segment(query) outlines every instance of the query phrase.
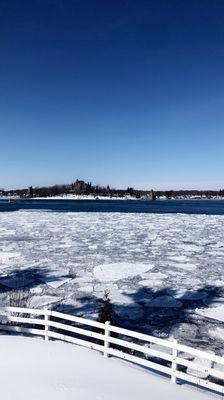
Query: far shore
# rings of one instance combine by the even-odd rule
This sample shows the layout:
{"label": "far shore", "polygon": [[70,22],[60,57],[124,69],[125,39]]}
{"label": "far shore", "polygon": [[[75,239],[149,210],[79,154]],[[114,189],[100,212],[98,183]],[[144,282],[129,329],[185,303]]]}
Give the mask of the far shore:
{"label": "far shore", "polygon": [[155,201],[184,200],[217,200],[224,201],[224,197],[213,197],[209,198],[205,197],[185,197],[167,198],[164,196],[158,198],[154,200],[143,198],[145,197],[138,198],[131,196],[119,197],[101,196],[69,195],[59,195],[61,196],[37,197],[28,198],[30,197],[21,198],[17,196],[13,196],[9,197],[3,196],[0,197],[0,200],[6,200],[10,201],[21,200],[72,200],[79,200],[77,201],[86,200],[91,200],[100,201],[98,200],[107,201],[116,201],[114,200],[121,201]]}

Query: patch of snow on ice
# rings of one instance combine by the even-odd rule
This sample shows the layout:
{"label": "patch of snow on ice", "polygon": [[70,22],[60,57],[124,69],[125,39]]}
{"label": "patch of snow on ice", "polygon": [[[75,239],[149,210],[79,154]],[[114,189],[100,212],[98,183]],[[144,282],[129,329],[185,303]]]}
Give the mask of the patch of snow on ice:
{"label": "patch of snow on ice", "polygon": [[108,281],[116,281],[139,275],[147,271],[152,268],[151,266],[147,264],[135,263],[126,263],[122,262],[124,263],[114,263],[99,265],[98,266],[94,268],[94,275],[97,280],[105,282]]}
{"label": "patch of snow on ice", "polygon": [[223,341],[224,341],[224,328],[218,327],[214,327],[216,328],[210,328],[208,332],[210,337],[216,339]]}
{"label": "patch of snow on ice", "polygon": [[78,288],[78,291],[83,292],[89,293],[93,293],[94,287],[93,285],[84,285],[86,286],[82,286]]}
{"label": "patch of snow on ice", "polygon": [[40,287],[34,287],[36,288],[31,288],[30,291],[32,294],[38,294],[42,292],[44,290]]}
{"label": "patch of snow on ice", "polygon": [[224,322],[224,304],[221,305],[216,307],[205,308],[199,309],[201,308],[195,310],[196,314],[200,315],[204,317],[210,318],[216,320]]}
{"label": "patch of snow on ice", "polygon": [[42,280],[49,286],[56,289],[68,282],[73,278],[67,277],[58,277],[55,279],[54,277],[50,277]]}
{"label": "patch of snow on ice", "polygon": [[28,304],[28,307],[33,308],[40,308],[49,305],[53,303],[59,302],[61,299],[60,297],[45,295],[41,295],[43,296],[35,296],[31,298]]}
{"label": "patch of snow on ice", "polygon": [[[205,372],[201,371],[195,367],[195,369],[191,367],[188,367],[187,369],[187,373],[190,375],[194,376],[198,378],[204,378],[204,379],[208,377],[209,376],[209,372]],[[213,363],[212,362],[212,361],[197,357],[195,357],[193,361],[196,364],[202,367],[208,369],[206,368],[211,368]]]}

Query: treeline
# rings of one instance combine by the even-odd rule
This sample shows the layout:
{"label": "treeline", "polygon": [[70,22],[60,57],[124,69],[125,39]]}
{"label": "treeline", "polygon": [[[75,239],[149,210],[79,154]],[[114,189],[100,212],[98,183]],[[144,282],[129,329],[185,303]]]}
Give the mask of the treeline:
{"label": "treeline", "polygon": [[183,197],[191,197],[200,198],[205,197],[209,199],[209,198],[218,197],[224,197],[224,190],[216,190],[218,191],[212,190],[171,190],[167,191],[155,191],[156,196],[159,197],[165,196],[167,199]]}
{"label": "treeline", "polygon": [[3,195],[17,195],[21,197],[51,197],[63,195],[67,195],[71,194],[89,196],[87,195],[110,197],[124,197],[128,195],[138,198],[141,196],[141,191],[136,190],[133,188],[129,187],[126,189],[118,189],[112,188],[108,185],[106,186],[96,185],[92,185],[92,183],[83,181],[77,179],[74,183],[70,184],[55,185],[46,187],[32,187],[21,189],[6,191],[2,190],[1,193]]}
{"label": "treeline", "polygon": [[205,198],[224,197],[224,190],[171,190],[166,191],[138,190],[132,187],[127,187],[127,189],[121,189],[111,188],[110,185],[105,186],[97,185],[92,185],[92,183],[77,179],[74,183],[70,184],[55,185],[46,187],[32,187],[21,189],[5,191],[1,188],[0,195],[17,195],[22,198],[43,197],[51,197],[70,194],[87,196],[90,195],[97,197],[97,196],[112,197],[123,197],[130,196],[136,198],[145,198],[154,200],[161,197],[169,199],[178,198],[187,198],[191,197],[198,198]]}

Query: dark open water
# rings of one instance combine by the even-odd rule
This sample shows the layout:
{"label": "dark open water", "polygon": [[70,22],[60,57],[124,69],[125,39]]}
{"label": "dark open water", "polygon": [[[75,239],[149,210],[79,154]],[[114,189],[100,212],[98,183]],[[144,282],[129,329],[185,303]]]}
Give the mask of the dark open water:
{"label": "dark open water", "polygon": [[121,201],[117,200],[16,200],[10,204],[7,200],[0,200],[0,212],[6,211],[29,210],[33,209],[38,210],[47,210],[65,212],[114,212],[137,213],[176,213],[195,214],[218,215],[224,215],[224,200],[157,200],[153,202],[152,201],[132,200],[125,200]]}

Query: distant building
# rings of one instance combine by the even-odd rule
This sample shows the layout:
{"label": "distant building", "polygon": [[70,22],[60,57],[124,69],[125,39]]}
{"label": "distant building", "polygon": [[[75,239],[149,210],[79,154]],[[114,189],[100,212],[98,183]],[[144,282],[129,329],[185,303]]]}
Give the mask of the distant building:
{"label": "distant building", "polygon": [[78,180],[78,179],[73,183],[71,185],[71,189],[70,191],[75,194],[79,195],[83,195],[90,194],[92,189],[92,186],[90,182],[86,182],[82,180]]}
{"label": "distant building", "polygon": [[152,201],[156,200],[156,196],[154,191],[153,190],[153,189],[143,197],[145,198],[143,199]]}
{"label": "distant building", "polygon": [[33,198],[33,188],[31,185],[29,188],[28,186],[27,193],[27,197],[29,198]]}

